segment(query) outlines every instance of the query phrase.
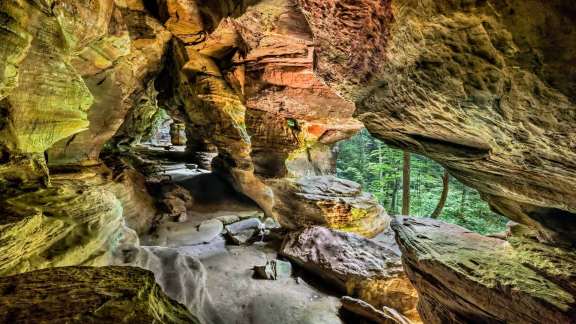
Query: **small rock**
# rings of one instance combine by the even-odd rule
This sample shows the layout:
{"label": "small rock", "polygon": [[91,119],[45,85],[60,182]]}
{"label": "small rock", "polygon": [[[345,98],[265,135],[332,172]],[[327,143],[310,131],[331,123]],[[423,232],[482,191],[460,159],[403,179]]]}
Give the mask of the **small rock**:
{"label": "small rock", "polygon": [[262,211],[258,211],[252,210],[250,211],[245,211],[237,212],[236,215],[241,219],[257,218],[260,219],[264,218],[264,214]]}
{"label": "small rock", "polygon": [[225,226],[226,231],[231,235],[236,235],[241,232],[251,229],[259,230],[262,226],[262,224],[260,220],[256,218],[252,218],[244,220]]}
{"label": "small rock", "polygon": [[292,266],[290,262],[279,260],[268,261],[265,266],[256,266],[253,268],[255,272],[254,274],[256,278],[272,280],[276,280],[290,277],[292,273]]}
{"label": "small rock", "polygon": [[161,202],[163,206],[167,213],[173,221],[180,222],[185,222],[187,219],[187,212],[193,204],[193,199],[189,191],[175,184],[170,183],[162,185],[160,195],[161,193]]}
{"label": "small rock", "polygon": [[270,217],[264,221],[264,225],[266,229],[276,229],[281,228],[281,225],[274,219]]}
{"label": "small rock", "polygon": [[192,170],[196,170],[198,169],[198,165],[196,164],[185,164],[186,168]]}
{"label": "small rock", "polygon": [[376,323],[389,324],[411,324],[412,322],[397,311],[388,307],[384,307],[383,310],[379,310],[374,307],[365,301],[347,296],[341,297],[342,308],[361,317],[368,319]]}
{"label": "small rock", "polygon": [[259,234],[259,230],[255,229],[247,229],[233,234],[229,232],[227,234],[228,237],[232,243],[238,245],[242,245],[248,243],[258,232]]}
{"label": "small rock", "polygon": [[217,217],[215,218],[219,220],[225,225],[227,225],[238,222],[240,221],[240,217],[236,215],[226,215]]}

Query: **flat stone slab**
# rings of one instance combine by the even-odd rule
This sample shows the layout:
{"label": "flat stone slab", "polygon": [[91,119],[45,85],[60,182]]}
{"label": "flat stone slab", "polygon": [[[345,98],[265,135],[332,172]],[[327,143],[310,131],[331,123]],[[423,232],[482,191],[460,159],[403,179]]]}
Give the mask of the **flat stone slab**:
{"label": "flat stone slab", "polygon": [[396,231],[404,265],[408,275],[421,297],[419,307],[420,314],[426,323],[563,323],[576,323],[576,300],[569,283],[574,280],[576,260],[574,251],[567,251],[557,247],[553,248],[528,238],[519,239],[514,237],[510,240],[513,244],[501,239],[483,236],[458,226],[427,218],[398,217],[391,226]]}

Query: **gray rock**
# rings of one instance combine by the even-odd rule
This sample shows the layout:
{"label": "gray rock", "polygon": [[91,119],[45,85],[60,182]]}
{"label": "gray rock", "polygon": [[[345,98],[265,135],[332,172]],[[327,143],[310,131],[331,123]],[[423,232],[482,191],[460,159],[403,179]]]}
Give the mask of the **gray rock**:
{"label": "gray rock", "polygon": [[219,236],[223,230],[224,226],[221,221],[214,219],[202,222],[198,227],[188,223],[169,223],[163,224],[158,233],[161,238],[161,242],[170,247],[190,246],[191,245],[205,244],[210,242]]}
{"label": "gray rock", "polygon": [[259,219],[255,218],[252,218],[244,220],[228,225],[225,226],[226,231],[231,235],[236,235],[244,231],[252,229],[256,230],[260,230],[263,226],[262,222]]}
{"label": "gray rock", "polygon": [[268,261],[265,266],[255,266],[254,269],[255,273],[255,277],[262,279],[275,280],[287,278],[291,277],[292,273],[292,266],[290,262],[279,260]]}
{"label": "gray rock", "polygon": [[366,302],[358,299],[347,296],[341,297],[342,308],[356,315],[367,319],[375,323],[386,324],[410,324],[413,322],[394,309],[387,307],[383,307],[381,311]]}
{"label": "gray rock", "polygon": [[225,215],[221,216],[215,218],[219,220],[225,225],[227,225],[238,222],[240,221],[240,217],[237,215]]}
{"label": "gray rock", "polygon": [[260,232],[259,231],[258,229],[254,229],[250,228],[252,229],[247,229],[233,234],[229,232],[227,234],[228,238],[230,239],[231,243],[238,245],[242,245],[247,243]]}

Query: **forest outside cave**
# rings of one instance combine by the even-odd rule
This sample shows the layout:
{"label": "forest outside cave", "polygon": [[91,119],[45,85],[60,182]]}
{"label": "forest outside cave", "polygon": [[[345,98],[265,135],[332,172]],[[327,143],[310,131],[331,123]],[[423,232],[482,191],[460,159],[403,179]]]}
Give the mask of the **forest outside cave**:
{"label": "forest outside cave", "polygon": [[[403,186],[403,151],[392,147],[373,137],[367,130],[365,128],[355,136],[338,144],[337,175],[339,177],[360,183],[366,191],[372,193],[391,215],[401,215]],[[466,186],[450,175],[448,185],[448,192],[445,203],[439,214],[438,219],[461,226],[484,235],[497,233],[505,230],[508,219],[492,211],[489,206],[475,189]],[[415,154],[410,154],[410,192],[409,215],[419,217],[430,217],[438,206],[443,189],[444,167],[427,157]]]}

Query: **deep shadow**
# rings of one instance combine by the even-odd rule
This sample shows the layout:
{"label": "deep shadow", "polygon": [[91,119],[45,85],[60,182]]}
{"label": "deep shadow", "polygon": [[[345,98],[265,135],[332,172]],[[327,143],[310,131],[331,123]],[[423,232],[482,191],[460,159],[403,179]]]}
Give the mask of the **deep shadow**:
{"label": "deep shadow", "polygon": [[195,210],[198,207],[204,207],[201,209],[210,209],[216,206],[222,206],[229,210],[232,209],[250,209],[259,208],[251,199],[235,190],[227,180],[215,173],[205,173],[176,182],[178,184],[190,191],[194,199]]}

